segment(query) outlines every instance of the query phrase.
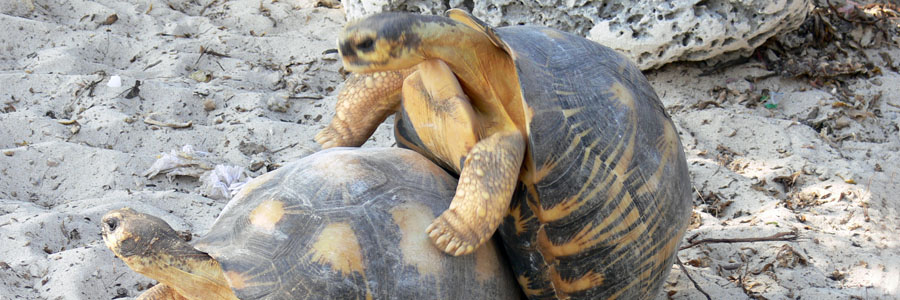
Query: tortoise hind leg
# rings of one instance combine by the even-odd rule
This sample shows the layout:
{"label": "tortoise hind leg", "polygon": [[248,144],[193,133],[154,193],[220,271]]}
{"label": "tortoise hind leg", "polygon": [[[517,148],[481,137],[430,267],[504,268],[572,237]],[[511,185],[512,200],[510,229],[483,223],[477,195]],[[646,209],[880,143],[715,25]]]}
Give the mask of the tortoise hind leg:
{"label": "tortoise hind leg", "polygon": [[334,147],[348,146],[357,147],[362,145],[388,116],[399,109],[401,88],[404,80],[415,68],[405,70],[370,73],[353,73],[339,94],[334,116],[329,125],[315,136],[315,141],[322,145],[323,149]]}
{"label": "tortoise hind leg", "polygon": [[[428,60],[418,65],[418,70],[407,78],[403,85],[403,110],[413,127],[404,129],[414,131],[409,136],[415,135],[427,151],[423,154],[460,173],[459,183],[449,209],[443,212],[426,230],[437,247],[446,253],[457,256],[470,253],[491,237],[498,227],[502,217],[506,215],[519,173],[525,147],[524,137],[517,129],[511,126],[494,129],[486,138],[479,140],[479,135],[483,130],[481,122],[454,74],[446,63],[439,60]],[[488,121],[488,126],[496,122]]]}
{"label": "tortoise hind leg", "polygon": [[141,295],[136,298],[136,300],[189,300],[177,293],[174,289],[167,285],[160,283],[145,291]]}
{"label": "tortoise hind leg", "polygon": [[409,75],[403,83],[402,100],[403,112],[396,118],[395,135],[398,145],[417,151],[440,165],[457,173],[461,171],[465,157],[478,141],[478,126],[477,117],[467,97],[456,80],[455,76],[443,62],[436,60],[420,63],[419,70]]}

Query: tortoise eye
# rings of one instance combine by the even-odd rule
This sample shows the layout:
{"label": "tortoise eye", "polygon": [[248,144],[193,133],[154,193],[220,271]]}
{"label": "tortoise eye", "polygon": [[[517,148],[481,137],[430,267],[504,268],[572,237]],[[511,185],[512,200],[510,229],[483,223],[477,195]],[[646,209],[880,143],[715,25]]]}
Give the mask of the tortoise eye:
{"label": "tortoise eye", "polygon": [[110,232],[112,232],[116,230],[118,226],[118,220],[116,219],[107,219],[105,222],[105,224]]}
{"label": "tortoise eye", "polygon": [[362,41],[358,43],[357,44],[356,46],[357,50],[365,52],[369,52],[373,50],[374,50],[374,40],[371,38],[367,38]]}

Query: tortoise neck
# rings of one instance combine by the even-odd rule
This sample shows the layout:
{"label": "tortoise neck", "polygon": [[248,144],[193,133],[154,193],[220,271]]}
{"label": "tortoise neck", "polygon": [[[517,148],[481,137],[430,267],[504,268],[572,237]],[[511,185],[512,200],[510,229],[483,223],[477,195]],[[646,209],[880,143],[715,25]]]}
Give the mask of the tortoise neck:
{"label": "tortoise neck", "polygon": [[181,256],[177,255],[164,255],[158,256],[167,263],[151,274],[146,275],[170,286],[185,298],[190,299],[203,299],[212,297],[218,299],[237,299],[227,281],[219,263],[205,254],[201,255],[194,254]]}
{"label": "tortoise neck", "polygon": [[485,34],[461,23],[453,21],[451,26],[446,23],[426,23],[421,46],[423,56],[427,59],[439,59],[445,62],[457,76],[467,93],[475,93],[468,95],[483,99],[495,98],[491,89],[497,88],[485,82],[506,82],[492,77],[504,72],[499,70],[512,65],[508,53],[493,44]]}
{"label": "tortoise neck", "polygon": [[121,257],[133,270],[167,285],[183,297],[187,299],[202,299],[212,297],[218,299],[237,299],[226,280],[220,264],[206,253],[198,250],[175,234],[174,230],[158,230],[156,235],[148,235],[154,243],[149,243],[146,248],[142,249],[141,254]]}

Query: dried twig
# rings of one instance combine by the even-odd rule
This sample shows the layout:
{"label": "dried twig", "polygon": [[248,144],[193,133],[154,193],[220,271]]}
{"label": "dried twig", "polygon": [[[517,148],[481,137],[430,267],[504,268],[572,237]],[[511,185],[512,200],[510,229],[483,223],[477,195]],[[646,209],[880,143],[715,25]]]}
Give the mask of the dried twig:
{"label": "dried twig", "polygon": [[206,10],[211,6],[217,3],[218,0],[213,0],[211,1],[205,5],[204,5],[199,14],[201,16],[203,16]]}
{"label": "dried twig", "polygon": [[679,249],[682,250],[694,247],[698,245],[710,243],[731,243],[754,242],[781,241],[791,241],[796,240],[798,236],[796,232],[781,232],[771,236],[763,237],[741,238],[717,238],[703,239],[696,241],[691,241],[689,245],[684,246]]}
{"label": "dried twig", "polygon": [[698,76],[705,77],[703,76],[708,76],[719,73],[729,68],[746,63],[746,62],[750,61],[750,57],[742,57],[737,59],[736,59],[719,63],[708,69],[702,72]]}
{"label": "dried twig", "polygon": [[94,91],[97,85],[105,79],[105,74],[103,74],[100,79],[90,82],[87,86],[88,93],[88,97],[94,98]]}
{"label": "dried twig", "polygon": [[317,100],[322,99],[325,97],[321,95],[309,94],[305,94],[303,95],[296,95],[287,97],[287,99],[306,99]]}
{"label": "dried twig", "polygon": [[686,276],[692,283],[695,289],[699,291],[705,296],[707,300],[711,300],[711,298],[709,294],[702,289],[699,285],[690,275],[688,271],[681,261],[680,262],[680,258],[676,255],[675,257],[676,259],[676,263],[678,264],[682,271]]}
{"label": "dried twig", "polygon": [[162,60],[157,60],[157,61],[147,66],[142,70],[145,71],[156,66],[162,62]]}

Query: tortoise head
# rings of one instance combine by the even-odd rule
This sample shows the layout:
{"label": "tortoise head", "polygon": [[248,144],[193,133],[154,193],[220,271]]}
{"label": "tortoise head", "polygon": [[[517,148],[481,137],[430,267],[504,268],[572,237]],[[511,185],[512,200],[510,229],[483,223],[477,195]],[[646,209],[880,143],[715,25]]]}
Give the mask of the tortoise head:
{"label": "tortoise head", "polygon": [[427,59],[425,53],[428,42],[448,33],[445,29],[449,26],[453,27],[460,24],[445,17],[437,16],[402,13],[380,13],[349,24],[345,27],[339,38],[338,44],[344,67],[351,72],[368,72],[396,70],[409,68]]}
{"label": "tortoise head", "polygon": [[101,234],[106,246],[118,256],[127,262],[128,258],[148,255],[163,249],[159,247],[170,245],[182,241],[175,230],[170,227],[165,221],[154,216],[139,213],[129,208],[123,208],[108,212],[101,220]]}
{"label": "tortoise head", "polygon": [[107,247],[111,250],[133,270],[170,287],[178,294],[187,299],[202,299],[206,298],[225,299],[236,299],[227,283],[219,264],[207,254],[196,249],[187,242],[163,220],[154,216],[137,212],[129,208],[123,208],[108,212],[101,220],[101,235]]}

